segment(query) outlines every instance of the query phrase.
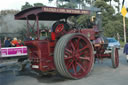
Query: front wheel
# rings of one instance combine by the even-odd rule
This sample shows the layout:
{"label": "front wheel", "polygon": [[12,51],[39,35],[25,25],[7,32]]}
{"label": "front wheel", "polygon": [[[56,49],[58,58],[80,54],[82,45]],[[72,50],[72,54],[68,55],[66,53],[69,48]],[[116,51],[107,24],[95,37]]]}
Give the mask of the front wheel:
{"label": "front wheel", "polygon": [[82,35],[84,34],[72,33],[74,34],[68,34],[59,39],[59,40],[56,45],[54,53],[54,61],[57,71],[63,76],[74,79],[79,79],[85,77],[92,69],[94,62],[93,48],[91,43],[86,36]]}
{"label": "front wheel", "polygon": [[112,50],[111,54],[112,64],[113,68],[117,68],[119,65],[119,59],[118,48],[113,47]]}

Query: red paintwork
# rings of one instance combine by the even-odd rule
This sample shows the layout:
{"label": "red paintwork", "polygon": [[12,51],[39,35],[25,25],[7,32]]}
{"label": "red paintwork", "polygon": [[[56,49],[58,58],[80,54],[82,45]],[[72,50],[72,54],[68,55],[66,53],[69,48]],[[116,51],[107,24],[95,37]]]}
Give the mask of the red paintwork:
{"label": "red paintwork", "polygon": [[64,28],[64,24],[59,24],[56,28],[55,32],[57,33],[61,32]]}
{"label": "red paintwork", "polygon": [[56,36],[55,38],[55,33],[53,32],[51,32],[51,40],[55,40]]}
{"label": "red paintwork", "polygon": [[[55,41],[45,40],[41,40],[31,41],[27,41],[26,40],[25,45],[27,45],[30,50],[31,54],[30,52],[30,60],[34,61],[33,62],[32,66],[33,65],[38,65],[41,67],[38,69],[44,72],[45,71],[55,70],[55,68],[53,60],[54,49],[56,41],[55,40],[55,35],[53,34],[56,34],[52,32],[52,34],[51,32],[52,36],[51,38]],[[98,32],[93,29],[83,29],[81,30],[71,30],[68,32],[66,33],[77,33],[79,32],[86,35],[90,40],[94,40],[95,38],[95,34]],[[90,36],[87,35],[90,34]],[[33,47],[34,45],[34,49]],[[38,64],[37,62],[38,60]],[[33,56],[35,57],[32,57]],[[40,61],[42,62],[39,62]]]}
{"label": "red paintwork", "polygon": [[116,48],[115,53],[115,64],[117,68],[119,65],[119,59],[118,48]]}
{"label": "red paintwork", "polygon": [[34,65],[39,65],[39,70],[43,71],[44,72],[50,70],[54,70],[55,68],[53,61],[53,56],[51,56],[51,52],[52,52],[50,48],[51,46],[52,48],[52,44],[49,44],[51,43],[47,40],[35,40],[31,41],[25,41],[25,45],[28,46],[29,52],[29,58],[31,61],[33,66]]}
{"label": "red paintwork", "polygon": [[96,40],[95,35],[98,33],[94,30],[95,28],[91,29],[82,29],[81,32],[82,33],[86,35],[90,40],[95,40],[95,38]]}
{"label": "red paintwork", "polygon": [[[32,65],[39,65],[39,68],[34,68],[43,71],[43,72],[48,71],[55,70],[54,61],[53,59],[54,55],[54,49],[56,45],[56,43],[60,37],[66,34],[73,33],[81,33],[86,36],[87,36],[90,41],[92,41],[93,47],[94,45],[94,50],[96,51],[96,55],[95,53],[96,58],[110,58],[111,56],[108,52],[108,54],[103,53],[105,52],[105,50],[103,46],[104,43],[100,37],[98,40],[97,34],[101,33],[100,32],[97,28],[97,26],[95,26],[92,28],[86,29],[88,28],[82,29],[75,29],[69,30],[67,31],[63,30],[63,26],[58,26],[59,32],[57,30],[56,33],[51,32],[51,37],[48,39],[44,40],[40,40],[40,38],[39,33],[40,35],[39,26],[39,20],[59,20],[64,18],[68,18],[70,16],[77,16],[83,14],[90,14],[90,11],[88,10],[69,9],[58,8],[50,7],[35,7],[33,8],[27,9],[15,15],[15,19],[26,20],[27,20],[28,29],[29,31],[29,28],[35,29],[34,28],[36,22],[37,26],[36,24],[37,34],[37,40],[25,41],[25,45],[28,46],[29,52],[29,58],[31,61]],[[82,63],[82,65],[84,65],[80,67],[81,69],[86,70],[83,66],[86,64],[89,70],[91,68],[90,64],[94,63],[91,60],[91,59],[84,57],[83,56],[83,61],[80,61],[82,58],[81,58],[77,55],[82,55],[76,50],[78,49],[74,49],[78,52],[75,54],[76,53],[72,53],[72,58],[76,63],[78,66],[78,63]],[[80,74],[76,75],[73,72],[72,76],[74,76],[78,78],[82,77],[83,73],[84,75],[88,74],[89,71],[88,70],[86,71],[81,71]],[[28,20],[35,20],[34,24],[32,25],[30,25]],[[90,51],[90,53],[87,53],[87,55],[91,55],[90,54],[92,51],[91,52],[92,48]],[[28,32],[28,36],[32,33]],[[66,65],[69,61],[65,61]],[[67,65],[68,70],[71,68],[68,68],[69,65]],[[86,60],[90,61],[88,62],[84,61]],[[76,68],[74,65],[73,69]],[[84,38],[83,40],[86,42],[86,41]],[[78,59],[78,61],[76,61],[74,60]],[[90,49],[91,47],[87,46]],[[73,57],[74,55],[75,57],[74,59]],[[63,60],[67,60],[66,58]],[[69,44],[71,44],[70,42]],[[83,46],[85,46],[84,44]]]}
{"label": "red paintwork", "polygon": [[72,76],[77,78],[81,78],[87,75],[90,71],[92,66],[92,62],[94,61],[93,50],[91,46],[89,40],[84,37],[80,36],[76,35],[78,36],[73,36],[70,40],[65,47],[64,56],[64,61],[68,71]]}
{"label": "red paintwork", "polygon": [[95,57],[100,59],[107,58],[111,58],[111,53],[105,53],[107,54],[102,53],[104,54],[95,54]]}

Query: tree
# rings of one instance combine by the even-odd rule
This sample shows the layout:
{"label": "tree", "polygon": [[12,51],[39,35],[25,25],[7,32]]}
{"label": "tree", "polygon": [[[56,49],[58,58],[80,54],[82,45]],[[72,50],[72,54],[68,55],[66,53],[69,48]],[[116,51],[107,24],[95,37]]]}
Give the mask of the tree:
{"label": "tree", "polygon": [[33,7],[30,3],[29,5],[29,2],[26,2],[25,5],[24,4],[21,8],[21,10],[23,10]]}
{"label": "tree", "polygon": [[91,19],[90,18],[90,16],[88,15],[83,15],[79,16],[77,20],[76,19],[76,24],[77,22],[78,26],[81,26],[85,28],[86,26],[87,28],[87,20]]}
{"label": "tree", "polygon": [[117,21],[113,21],[109,20],[108,23],[103,27],[105,28],[104,31],[105,36],[112,37],[114,36],[115,38],[118,32],[120,35],[120,36],[124,36],[121,34],[123,34],[123,30],[121,29],[123,29],[123,25],[122,24],[119,20]]}
{"label": "tree", "polygon": [[44,4],[40,3],[34,3],[34,7],[38,7],[45,6]]}
{"label": "tree", "polygon": [[118,6],[116,6],[117,9],[119,14],[120,10],[120,0],[113,0],[118,3]]}
{"label": "tree", "polygon": [[87,26],[87,20],[91,18],[90,17],[89,15],[79,15],[81,16],[74,17],[74,16],[69,18],[69,21],[73,23],[75,27],[80,28],[86,28]]}
{"label": "tree", "polygon": [[[58,7],[65,4],[62,3],[69,0],[56,0],[56,6]],[[53,0],[47,0],[50,2],[55,1]]]}
{"label": "tree", "polygon": [[[112,37],[112,36],[116,36],[115,32],[116,33],[120,33],[119,34],[123,31],[118,31],[123,28],[120,26],[122,26],[121,21],[117,18],[116,14],[114,17],[115,11],[114,9],[111,5],[110,3],[110,5],[106,3],[110,0],[104,0],[106,1],[101,0],[97,0],[95,3],[95,5],[96,7],[101,8],[102,14],[102,27],[104,28],[104,32],[105,36]],[[119,15],[118,16],[119,18]],[[117,24],[119,25],[116,25]]]}
{"label": "tree", "polygon": [[35,3],[32,5],[28,3],[30,2],[26,2],[25,5],[24,4],[21,8],[21,10],[23,10],[33,7],[37,7],[46,6],[44,4],[40,3]]}
{"label": "tree", "polygon": [[48,0],[50,2],[54,0]]}
{"label": "tree", "polygon": [[100,8],[101,8],[102,12],[107,13],[111,15],[115,13],[115,11],[113,7],[109,5],[104,1],[100,0],[102,1],[98,0],[95,2],[95,7]]}
{"label": "tree", "polygon": [[[66,6],[66,8],[69,7],[70,8],[74,8],[75,7],[76,9],[77,5],[79,9],[82,8],[82,9],[86,7],[86,4],[91,4],[91,1],[94,2],[92,1],[96,1],[94,0],[89,1],[91,0],[56,0],[56,5],[57,7],[61,7],[61,8]],[[52,2],[54,0],[49,0],[49,2]],[[69,6],[70,4],[71,6]],[[71,7],[72,5],[73,7]],[[75,5],[73,5],[73,4],[74,4]]]}
{"label": "tree", "polygon": [[70,3],[63,4],[65,5],[60,5],[59,3],[58,7],[61,8],[76,8],[77,6],[78,5],[68,2]]}

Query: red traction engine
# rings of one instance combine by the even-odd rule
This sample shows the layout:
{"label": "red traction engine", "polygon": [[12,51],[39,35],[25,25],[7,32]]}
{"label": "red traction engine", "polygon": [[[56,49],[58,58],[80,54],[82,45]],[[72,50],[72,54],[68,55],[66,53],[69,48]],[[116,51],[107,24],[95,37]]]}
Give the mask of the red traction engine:
{"label": "red traction engine", "polygon": [[[97,24],[92,24],[92,26],[89,26],[85,28],[81,29],[78,27],[71,27],[67,22],[69,17],[72,16],[85,15],[83,14],[89,15],[91,14],[91,10],[87,10],[69,9],[60,8],[48,7],[34,7],[22,11],[16,14],[15,17],[16,20],[26,20],[28,29],[27,27],[28,32],[26,33],[30,36],[33,33],[35,33],[35,40],[31,40],[25,41],[25,45],[28,47],[29,53],[29,58],[31,62],[31,68],[36,71],[43,73],[49,73],[55,71],[56,71],[61,75],[65,77],[75,79],[79,79],[84,77],[90,73],[93,67],[95,59],[111,58],[112,60],[112,64],[114,68],[117,68],[119,64],[119,60],[118,49],[113,47],[112,52],[106,52],[107,45],[107,41],[106,40],[102,35],[101,24],[101,20],[100,22],[98,11],[96,11],[97,15],[96,20]],[[51,30],[44,31],[44,30],[41,31],[40,29],[39,20],[45,20],[56,21],[52,26]],[[35,30],[35,26],[37,30],[38,31],[34,32],[35,31],[29,32],[30,28],[31,30]],[[30,24],[30,20],[32,20],[34,23],[33,25]]]}

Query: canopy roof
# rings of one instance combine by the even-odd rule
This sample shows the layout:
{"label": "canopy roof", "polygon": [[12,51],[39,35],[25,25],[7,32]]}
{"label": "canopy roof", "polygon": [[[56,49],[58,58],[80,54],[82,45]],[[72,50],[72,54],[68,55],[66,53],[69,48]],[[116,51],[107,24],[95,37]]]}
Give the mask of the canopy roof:
{"label": "canopy roof", "polygon": [[74,9],[58,8],[52,7],[34,7],[32,8],[31,8],[24,10],[20,12],[15,15],[15,19],[20,20],[26,20],[28,18],[30,20],[35,20],[36,19],[36,15],[38,15],[40,21],[41,20],[57,20],[67,18],[70,16],[76,16],[80,15],[85,14],[89,15],[90,14],[90,10],[86,10]]}

